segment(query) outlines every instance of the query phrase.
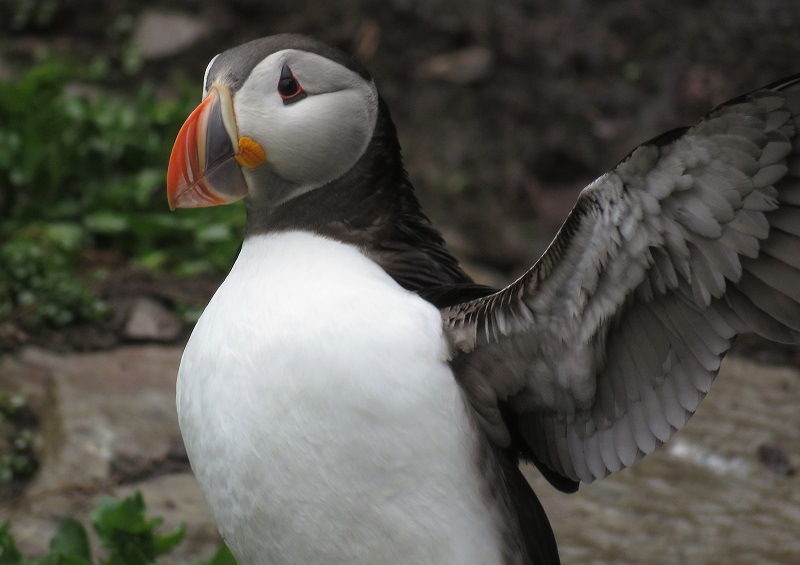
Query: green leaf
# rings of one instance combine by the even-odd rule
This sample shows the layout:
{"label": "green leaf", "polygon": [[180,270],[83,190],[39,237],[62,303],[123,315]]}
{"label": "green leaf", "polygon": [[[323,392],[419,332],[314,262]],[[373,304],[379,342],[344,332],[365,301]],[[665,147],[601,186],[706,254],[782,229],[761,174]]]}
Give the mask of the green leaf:
{"label": "green leaf", "polygon": [[145,505],[141,493],[137,493],[121,500],[116,499],[110,496],[102,496],[91,515],[91,521],[102,540],[107,540],[113,532],[142,533],[155,527],[145,519]]}
{"label": "green leaf", "polygon": [[104,546],[110,550],[109,558],[102,565],[147,565],[154,562],[157,557],[172,550],[183,538],[185,531],[183,525],[170,534],[161,536],[155,532],[162,522],[162,518],[148,518],[141,493],[137,493],[122,500],[116,500],[110,497],[102,497],[92,515],[92,522]]}
{"label": "green leaf", "polygon": [[22,565],[25,563],[21,555],[17,549],[12,535],[10,531],[10,522],[4,522],[0,527],[0,565]]}
{"label": "green leaf", "polygon": [[201,563],[201,565],[237,565],[237,561],[226,544],[222,544],[212,558],[205,562]]}
{"label": "green leaf", "polygon": [[156,271],[164,267],[168,263],[170,256],[168,253],[162,250],[152,250],[140,255],[137,259],[136,262],[144,268],[152,271]]}
{"label": "green leaf", "polygon": [[128,227],[128,222],[125,216],[121,214],[105,211],[107,212],[99,212],[88,215],[84,218],[84,225],[92,232],[104,234],[119,234],[124,232]]}
{"label": "green leaf", "polygon": [[86,232],[79,224],[70,222],[55,222],[43,224],[43,231],[46,239],[56,244],[65,250],[76,250],[84,241],[86,237]]}
{"label": "green leaf", "polygon": [[192,260],[194,261],[184,260],[175,270],[176,274],[183,277],[195,276],[213,271],[215,265],[210,261],[204,259]]}
{"label": "green leaf", "polygon": [[67,517],[62,521],[56,534],[50,542],[50,548],[51,552],[65,557],[79,558],[81,560],[76,562],[91,563],[91,549],[87,533],[83,525],[75,519],[71,517]]}
{"label": "green leaf", "polygon": [[155,536],[153,543],[154,552],[156,556],[165,554],[169,552],[181,542],[185,534],[186,530],[185,524],[181,524],[173,533],[162,536]]}
{"label": "green leaf", "polygon": [[225,241],[233,239],[233,232],[230,226],[222,223],[216,223],[207,226],[199,230],[196,235],[198,241],[206,243],[212,243]]}
{"label": "green leaf", "polygon": [[130,219],[130,226],[137,236],[144,238],[166,237],[179,231],[187,231],[186,222],[179,216],[160,213],[154,214],[138,214]]}

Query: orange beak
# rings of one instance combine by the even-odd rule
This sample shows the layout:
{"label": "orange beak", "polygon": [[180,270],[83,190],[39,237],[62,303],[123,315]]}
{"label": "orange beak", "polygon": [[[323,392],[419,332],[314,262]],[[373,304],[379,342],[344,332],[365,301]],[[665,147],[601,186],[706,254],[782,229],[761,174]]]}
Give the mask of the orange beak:
{"label": "orange beak", "polygon": [[231,203],[247,196],[249,191],[241,167],[254,168],[266,163],[266,156],[262,146],[247,136],[239,138],[233,108],[232,98],[228,89],[223,85],[215,84],[211,88],[207,96],[186,120],[179,132],[171,153],[167,175],[167,192],[170,209],[181,207],[204,207]]}

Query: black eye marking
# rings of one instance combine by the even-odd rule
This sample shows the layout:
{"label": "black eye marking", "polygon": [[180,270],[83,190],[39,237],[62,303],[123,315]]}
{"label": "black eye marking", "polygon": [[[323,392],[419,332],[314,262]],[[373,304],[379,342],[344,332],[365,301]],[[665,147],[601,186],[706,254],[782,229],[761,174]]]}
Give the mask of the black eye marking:
{"label": "black eye marking", "polygon": [[289,105],[305,98],[307,94],[294,76],[288,65],[284,65],[282,69],[278,85],[278,92],[283,100],[284,105]]}

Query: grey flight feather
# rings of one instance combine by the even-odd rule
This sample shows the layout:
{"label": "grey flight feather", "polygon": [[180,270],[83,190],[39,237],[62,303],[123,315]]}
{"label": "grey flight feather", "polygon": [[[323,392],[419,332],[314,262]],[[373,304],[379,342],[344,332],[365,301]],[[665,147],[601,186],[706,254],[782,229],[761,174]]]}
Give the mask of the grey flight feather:
{"label": "grey flight feather", "polygon": [[800,342],[800,77],[795,77],[721,105],[693,127],[637,148],[622,162],[583,190],[574,209],[542,258],[515,283],[491,295],[442,309],[443,323],[453,348],[452,366],[489,438],[499,446],[508,446],[515,437],[540,465],[574,481],[591,481],[628,466],[662,444],[687,422],[708,390],[736,333],[755,332],[783,342]]}

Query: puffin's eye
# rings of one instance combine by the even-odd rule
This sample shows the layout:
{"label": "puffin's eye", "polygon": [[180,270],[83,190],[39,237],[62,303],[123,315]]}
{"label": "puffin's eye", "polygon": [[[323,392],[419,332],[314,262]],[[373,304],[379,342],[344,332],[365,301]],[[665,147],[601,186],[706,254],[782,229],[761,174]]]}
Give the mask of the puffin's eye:
{"label": "puffin's eye", "polygon": [[298,101],[306,97],[307,95],[296,79],[288,66],[284,65],[282,69],[278,85],[278,91],[285,105],[287,105]]}

